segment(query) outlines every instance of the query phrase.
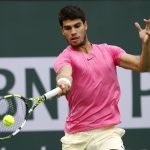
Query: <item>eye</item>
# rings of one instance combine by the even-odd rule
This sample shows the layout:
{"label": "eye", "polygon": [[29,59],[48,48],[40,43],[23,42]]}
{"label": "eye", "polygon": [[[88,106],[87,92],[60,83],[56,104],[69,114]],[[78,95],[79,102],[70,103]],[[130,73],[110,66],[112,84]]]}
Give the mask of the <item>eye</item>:
{"label": "eye", "polygon": [[79,28],[81,25],[79,22],[78,24],[74,25],[75,28]]}
{"label": "eye", "polygon": [[65,31],[66,30],[70,30],[72,28],[69,26],[64,26]]}

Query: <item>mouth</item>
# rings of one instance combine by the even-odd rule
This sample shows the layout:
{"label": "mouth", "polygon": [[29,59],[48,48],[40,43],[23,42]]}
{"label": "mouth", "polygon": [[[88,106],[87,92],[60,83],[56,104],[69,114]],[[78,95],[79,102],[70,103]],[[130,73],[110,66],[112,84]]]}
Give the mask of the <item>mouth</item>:
{"label": "mouth", "polygon": [[75,41],[79,40],[79,37],[74,37],[70,39],[72,40],[71,41],[75,42]]}

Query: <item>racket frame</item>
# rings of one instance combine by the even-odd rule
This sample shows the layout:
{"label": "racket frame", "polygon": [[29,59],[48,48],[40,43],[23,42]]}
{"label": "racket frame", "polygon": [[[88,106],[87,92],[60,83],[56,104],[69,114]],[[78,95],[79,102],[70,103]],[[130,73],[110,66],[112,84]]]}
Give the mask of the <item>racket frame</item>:
{"label": "racket frame", "polygon": [[[27,121],[27,120],[37,106],[46,100],[50,99],[55,96],[60,92],[61,92],[61,89],[58,87],[46,93],[39,97],[31,98],[26,98],[18,94],[10,94],[2,97],[2,98],[7,99],[12,97],[16,97],[21,99],[25,103],[26,109],[25,117],[23,122],[22,123],[19,127],[18,129],[17,129],[9,135],[5,137],[1,137],[0,140],[10,139],[12,137],[18,134],[22,129],[25,125]],[[29,108],[28,103],[28,101],[38,101],[34,104],[33,104],[31,108]]]}

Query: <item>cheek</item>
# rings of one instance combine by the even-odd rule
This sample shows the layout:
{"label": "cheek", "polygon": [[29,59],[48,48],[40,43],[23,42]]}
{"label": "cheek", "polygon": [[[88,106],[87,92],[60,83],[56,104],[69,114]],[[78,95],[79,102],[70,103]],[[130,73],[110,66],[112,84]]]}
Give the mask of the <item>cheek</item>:
{"label": "cheek", "polygon": [[63,33],[65,34],[63,34],[66,39],[69,39],[69,34]]}
{"label": "cheek", "polygon": [[87,31],[82,31],[80,34],[80,35],[82,38],[83,40],[85,38],[86,32]]}
{"label": "cheek", "polygon": [[65,33],[64,38],[65,38],[67,42],[71,43],[70,37],[71,38],[68,34],[66,35]]}

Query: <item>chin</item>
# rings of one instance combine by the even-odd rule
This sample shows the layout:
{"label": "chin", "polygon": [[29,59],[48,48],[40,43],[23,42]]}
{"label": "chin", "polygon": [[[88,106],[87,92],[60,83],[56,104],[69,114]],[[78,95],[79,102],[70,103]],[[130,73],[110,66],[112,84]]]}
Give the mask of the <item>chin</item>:
{"label": "chin", "polygon": [[72,44],[73,43],[69,44],[73,47],[76,47],[77,48],[82,46],[86,43],[80,42],[82,43]]}

